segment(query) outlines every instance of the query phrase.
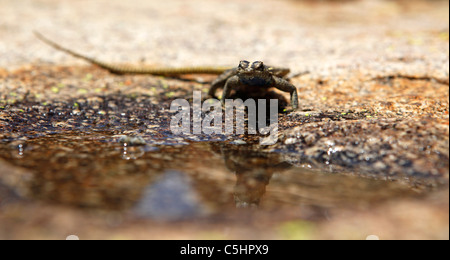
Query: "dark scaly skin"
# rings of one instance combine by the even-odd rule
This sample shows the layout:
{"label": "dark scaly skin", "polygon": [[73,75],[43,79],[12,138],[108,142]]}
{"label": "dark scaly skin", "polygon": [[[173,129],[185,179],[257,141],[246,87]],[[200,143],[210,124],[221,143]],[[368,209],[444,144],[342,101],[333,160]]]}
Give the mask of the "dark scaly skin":
{"label": "dark scaly skin", "polygon": [[240,62],[238,67],[225,72],[214,81],[212,83],[209,94],[214,97],[217,89],[224,88],[223,93],[221,98],[221,102],[224,103],[226,99],[230,97],[232,89],[243,92],[254,91],[256,87],[258,91],[266,91],[273,87],[285,92],[290,93],[291,99],[291,104],[294,110],[298,108],[298,97],[297,88],[286,79],[284,77],[289,73],[288,69],[273,68],[265,65],[260,61],[256,61],[250,64],[250,62],[244,60]]}
{"label": "dark scaly skin", "polygon": [[298,109],[298,99],[297,90],[295,86],[289,83],[289,79],[286,78],[290,71],[288,68],[275,67],[265,66],[261,61],[256,61],[251,64],[247,61],[241,61],[237,68],[209,66],[197,67],[181,67],[177,68],[167,67],[140,67],[104,62],[81,54],[64,47],[48,39],[38,32],[34,32],[37,38],[54,48],[98,66],[111,72],[117,74],[139,74],[169,76],[177,76],[189,74],[212,74],[219,75],[217,79],[213,81],[209,93],[210,96],[215,97],[216,90],[223,87],[224,93],[221,98],[222,104],[230,95],[232,89],[246,92],[246,87],[248,87],[247,92],[254,89],[254,87],[258,87],[258,91],[267,91],[269,88],[274,87],[280,90],[291,94],[291,104],[294,109]]}

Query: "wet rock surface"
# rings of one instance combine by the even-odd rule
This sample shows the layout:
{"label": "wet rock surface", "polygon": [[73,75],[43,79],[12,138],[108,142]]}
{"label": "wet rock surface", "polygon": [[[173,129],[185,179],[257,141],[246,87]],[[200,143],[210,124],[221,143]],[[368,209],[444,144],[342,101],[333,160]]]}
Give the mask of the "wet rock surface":
{"label": "wet rock surface", "polygon": [[[91,17],[93,28],[102,32],[96,36],[86,31],[84,41],[74,44],[80,38],[67,36],[70,30],[76,31],[72,25],[61,33],[63,42],[82,51],[88,38],[96,56],[113,61],[124,61],[113,54],[121,51],[130,63],[144,58],[157,64],[178,65],[195,64],[232,65],[242,58],[268,59],[271,64],[290,66],[294,72],[309,70],[309,74],[291,80],[299,90],[300,110],[279,113],[278,142],[274,145],[260,145],[260,135],[174,135],[169,128],[173,113],[169,111],[171,102],[179,97],[192,102],[192,91],[202,91],[204,101],[212,76],[202,75],[187,76],[203,83],[152,76],[124,76],[114,75],[55,52],[31,37],[29,25],[19,24],[19,33],[9,39],[18,43],[13,51],[0,40],[0,52],[5,57],[0,63],[0,162],[0,238],[63,238],[72,234],[85,238],[299,238],[365,239],[369,235],[396,239],[413,238],[448,239],[449,118],[448,113],[448,10],[448,1],[416,1],[406,5],[401,1],[353,1],[342,3],[312,3],[308,1],[278,1],[275,9],[286,14],[283,20],[272,11],[274,1],[260,2],[250,14],[245,7],[253,2],[230,1],[223,4],[215,1],[190,3],[175,1],[167,3],[172,9],[147,2],[140,3],[140,8],[165,16],[170,9],[184,12],[178,19],[157,19],[156,32],[142,33],[128,20],[113,34],[107,25],[121,3],[113,1],[105,18]],[[67,9],[70,5],[48,0],[31,2],[20,10],[14,2],[8,2],[4,10],[34,17]],[[196,39],[204,47],[198,50],[187,35],[178,31],[173,20],[194,19],[199,12],[205,14],[186,33],[210,27],[209,41]],[[92,11],[102,4],[86,2],[82,10],[75,2],[69,16],[77,17]],[[240,11],[232,14],[227,11],[215,16],[209,12],[221,4]],[[268,18],[263,26],[244,22],[258,13]],[[104,39],[112,35],[128,35],[131,41],[118,40],[116,44],[106,44]],[[10,34],[14,17],[7,15],[0,33]],[[57,37],[61,29],[44,23],[44,30]],[[273,95],[285,105],[290,95],[276,91]],[[177,46],[155,45],[158,41],[167,42],[170,35]],[[138,37],[153,39],[144,51]],[[244,24],[246,37],[238,37],[244,30],[232,28]],[[185,7],[196,5],[205,9],[195,11]],[[315,11],[307,16],[296,13],[290,9],[302,12]],[[245,19],[233,19],[233,15],[247,15]],[[130,14],[136,11],[136,6],[127,6]],[[164,34],[162,28],[172,28],[173,32]],[[237,39],[238,51],[230,39]],[[56,19],[65,19],[57,12]]]}

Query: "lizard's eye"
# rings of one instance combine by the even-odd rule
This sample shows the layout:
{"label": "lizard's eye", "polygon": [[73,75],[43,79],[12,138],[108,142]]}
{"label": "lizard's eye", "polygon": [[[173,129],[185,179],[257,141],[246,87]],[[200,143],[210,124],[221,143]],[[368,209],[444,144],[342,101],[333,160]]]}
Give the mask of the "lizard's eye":
{"label": "lizard's eye", "polygon": [[253,61],[252,67],[251,65],[252,69],[258,70],[262,70],[264,69],[264,65],[263,62],[259,61],[255,61],[254,63]]}
{"label": "lizard's eye", "polygon": [[240,68],[244,69],[248,68],[250,63],[248,61],[244,60],[242,60],[241,62],[240,60],[239,67]]}

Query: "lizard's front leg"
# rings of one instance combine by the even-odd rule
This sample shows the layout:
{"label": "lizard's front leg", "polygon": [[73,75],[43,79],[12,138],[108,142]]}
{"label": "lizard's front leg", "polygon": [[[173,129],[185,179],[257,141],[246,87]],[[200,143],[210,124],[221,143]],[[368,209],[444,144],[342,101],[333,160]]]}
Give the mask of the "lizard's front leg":
{"label": "lizard's front leg", "polygon": [[233,89],[237,89],[240,85],[241,84],[240,80],[238,76],[232,76],[226,81],[221,99],[221,103],[224,104],[225,104],[225,100],[231,95],[231,92]]}
{"label": "lizard's front leg", "polygon": [[228,70],[223,73],[216,78],[211,84],[211,86],[208,93],[209,95],[210,96],[214,98],[216,97],[215,94],[217,90],[218,89],[223,88],[229,78],[235,75],[236,75],[236,69],[234,68],[229,70]]}
{"label": "lizard's front leg", "polygon": [[291,96],[291,104],[294,110],[298,108],[298,97],[297,88],[292,84],[286,80],[281,78],[275,77],[273,77],[274,81],[274,83],[273,87],[285,92],[289,92]]}

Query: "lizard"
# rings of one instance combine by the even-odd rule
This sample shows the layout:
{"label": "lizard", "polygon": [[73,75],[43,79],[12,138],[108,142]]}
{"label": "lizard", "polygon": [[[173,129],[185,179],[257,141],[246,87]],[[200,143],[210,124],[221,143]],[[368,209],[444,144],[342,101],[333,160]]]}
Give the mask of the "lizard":
{"label": "lizard", "polygon": [[212,82],[209,92],[210,96],[215,97],[216,89],[223,88],[223,93],[221,98],[221,102],[224,103],[226,99],[230,97],[232,90],[240,91],[246,93],[267,91],[273,87],[282,91],[290,93],[291,101],[291,105],[294,109],[298,109],[298,97],[297,88],[285,78],[287,69],[283,71],[279,69],[264,65],[263,61],[256,61],[252,63],[243,59],[239,64],[237,68],[230,69],[221,74],[217,79]]}
{"label": "lizard", "polygon": [[[113,64],[89,57],[62,46],[44,36],[38,32],[34,31],[35,36],[42,41],[56,49],[64,52],[70,55],[81,59],[105,69],[114,74],[140,74],[166,76],[177,76],[189,74],[208,74],[219,75],[212,83],[208,93],[211,97],[215,97],[215,92],[222,87],[224,90],[220,101],[224,103],[227,98],[229,98],[233,89],[249,93],[253,91],[266,91],[273,87],[285,92],[290,93],[291,99],[291,104],[294,110],[298,108],[298,99],[297,88],[288,81],[291,79],[286,76],[291,72],[289,68],[266,66],[262,61],[256,61],[252,63],[245,60],[240,61],[238,66],[234,68],[214,66],[186,67],[147,67],[143,66],[139,67],[120,64]],[[294,76],[298,76],[305,73],[301,73]]]}

